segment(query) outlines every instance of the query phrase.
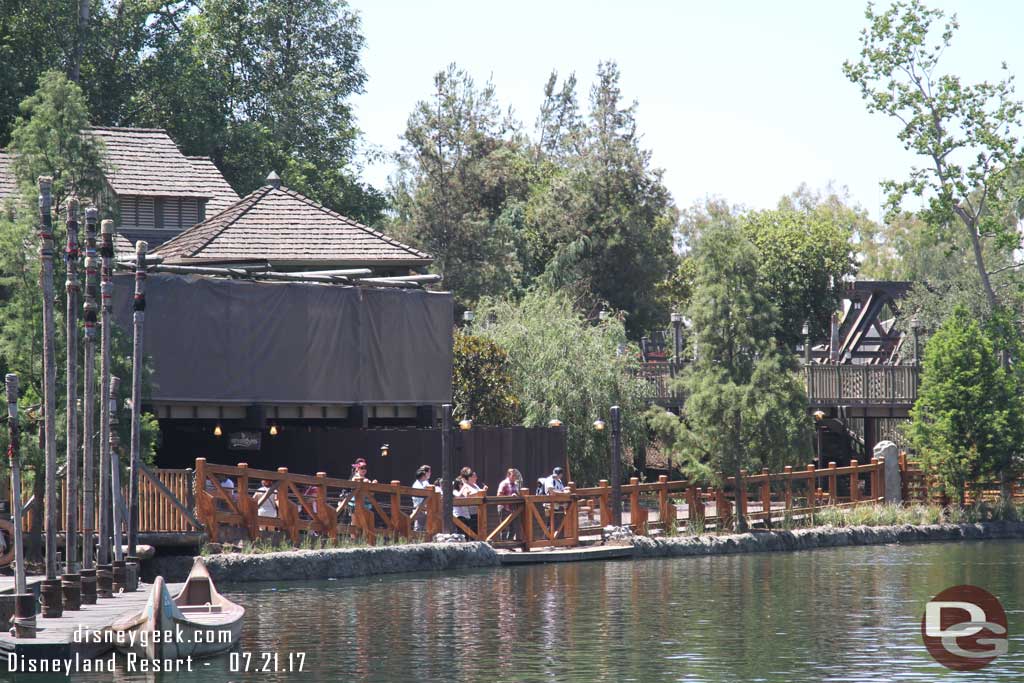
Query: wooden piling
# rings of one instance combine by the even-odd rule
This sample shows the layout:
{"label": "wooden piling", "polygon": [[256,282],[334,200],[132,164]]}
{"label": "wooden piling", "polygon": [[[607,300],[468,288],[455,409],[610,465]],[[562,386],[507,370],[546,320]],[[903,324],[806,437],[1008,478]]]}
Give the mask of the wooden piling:
{"label": "wooden piling", "polygon": [[112,508],[110,441],[110,386],[111,378],[112,310],[114,249],[113,245],[114,231],[113,220],[103,220],[101,224],[100,316],[101,326],[100,388],[99,477],[100,486],[98,563],[105,568],[98,573],[98,581],[109,575],[111,558]]}
{"label": "wooden piling", "polygon": [[94,433],[95,427],[95,355],[97,304],[95,299],[97,279],[96,234],[98,211],[94,206],[86,209],[85,249],[85,276],[83,304],[84,338],[82,423],[82,524],[81,533],[82,552],[83,604],[94,604],[96,600],[94,559],[95,507]]}
{"label": "wooden piling", "polygon": [[132,367],[130,456],[129,470],[128,549],[129,556],[135,556],[137,542],[139,515],[139,470],[140,451],[141,445],[140,422],[142,394],[143,354],[143,343],[145,312],[146,255],[148,246],[145,241],[137,241],[136,248],[135,288],[133,306],[133,344]]}
{"label": "wooden piling", "polygon": [[14,628],[15,636],[21,638],[34,638],[36,633],[35,602],[34,594],[27,592],[22,525],[21,521],[22,511],[20,469],[20,431],[18,413],[18,376],[12,373],[5,376],[5,384],[8,407],[9,454],[11,473],[11,498],[14,523],[15,601]]}
{"label": "wooden piling", "polygon": [[78,382],[78,304],[79,286],[78,269],[79,245],[78,200],[73,197],[68,199],[66,206],[66,240],[65,255],[66,277],[65,285],[66,291],[65,333],[66,349],[66,426],[65,532],[65,573],[61,576],[64,608],[68,610],[79,610],[81,603],[81,576],[77,573],[79,505],[78,490],[80,485],[78,462],[78,413],[77,404]]}
{"label": "wooden piling", "polygon": [[41,175],[38,179],[40,222],[40,242],[39,253],[41,265],[40,281],[43,299],[43,360],[44,378],[43,385],[45,505],[45,580],[42,587],[43,611],[44,616],[53,618],[61,616],[63,610],[57,568],[57,545],[56,538],[59,509],[57,504],[55,406],[56,376],[54,302],[54,273],[53,260],[54,252],[52,218],[52,178]]}
{"label": "wooden piling", "polygon": [[123,521],[121,512],[122,504],[120,481],[120,459],[118,450],[120,446],[120,438],[117,430],[119,421],[117,407],[119,393],[120,379],[114,375],[110,378],[108,411],[109,419],[109,435],[110,469],[112,519],[113,553],[115,559],[114,568],[114,592],[116,593],[118,584],[117,577],[118,565],[123,571],[124,561],[122,542],[122,525]]}

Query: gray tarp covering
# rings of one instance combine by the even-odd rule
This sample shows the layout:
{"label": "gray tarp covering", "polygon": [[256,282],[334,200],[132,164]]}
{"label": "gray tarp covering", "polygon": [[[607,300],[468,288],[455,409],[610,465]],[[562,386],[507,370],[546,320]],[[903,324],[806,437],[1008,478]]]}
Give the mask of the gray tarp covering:
{"label": "gray tarp covering", "polygon": [[[274,282],[252,282],[161,274],[146,278],[145,352],[153,361],[152,401],[344,404],[441,404],[451,400],[453,302],[451,295],[420,290]],[[114,310],[118,326],[131,335],[134,277],[128,274],[115,276]]]}

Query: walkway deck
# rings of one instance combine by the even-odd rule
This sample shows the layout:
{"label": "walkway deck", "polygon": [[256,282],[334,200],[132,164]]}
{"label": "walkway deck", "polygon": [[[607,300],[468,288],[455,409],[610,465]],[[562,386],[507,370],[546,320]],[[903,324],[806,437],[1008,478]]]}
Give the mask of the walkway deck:
{"label": "walkway deck", "polygon": [[[151,584],[140,584],[137,592],[119,594],[112,598],[99,600],[96,605],[83,605],[81,611],[65,611],[62,617],[55,619],[47,619],[37,614],[37,637],[33,639],[18,639],[6,633],[0,635],[0,652],[13,653],[33,659],[73,657],[77,654],[83,658],[99,657],[112,649],[112,644],[75,642],[75,633],[81,631],[103,631],[123,615],[141,610],[145,605],[150,594]],[[0,590],[9,583],[13,585],[13,577],[0,577]],[[179,591],[183,584],[168,584],[168,590],[173,594]],[[32,580],[41,580],[40,576]]]}

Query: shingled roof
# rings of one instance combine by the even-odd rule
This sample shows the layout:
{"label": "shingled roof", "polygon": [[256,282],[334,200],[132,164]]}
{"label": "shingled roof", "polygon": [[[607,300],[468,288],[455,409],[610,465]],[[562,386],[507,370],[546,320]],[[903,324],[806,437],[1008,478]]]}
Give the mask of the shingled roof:
{"label": "shingled roof", "polygon": [[209,191],[211,198],[206,205],[206,215],[212,217],[227,208],[240,199],[238,195],[224,178],[220,171],[209,157],[195,156],[187,157],[197,173],[192,180],[196,189]]}
{"label": "shingled roof", "polygon": [[341,266],[419,266],[429,264],[433,257],[335,212],[296,192],[275,184],[260,188],[217,215],[184,231],[159,247],[154,253],[164,256],[164,263],[195,263],[268,261],[279,264]]}
{"label": "shingled roof", "polygon": [[206,182],[197,180],[197,170],[191,161],[182,154],[165,130],[157,129],[93,127],[86,132],[104,142],[105,156],[109,169],[104,176],[112,189],[119,195],[208,198],[215,196],[206,186]]}

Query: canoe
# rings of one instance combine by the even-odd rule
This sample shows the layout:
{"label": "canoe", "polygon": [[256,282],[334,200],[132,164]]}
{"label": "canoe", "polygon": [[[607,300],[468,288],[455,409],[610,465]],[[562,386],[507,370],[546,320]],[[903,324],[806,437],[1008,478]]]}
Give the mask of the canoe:
{"label": "canoe", "polygon": [[141,612],[115,622],[111,627],[117,649],[123,652],[133,652],[150,659],[159,660],[211,656],[229,650],[239,642],[245,609],[218,593],[203,561],[198,557],[180,593],[172,598],[161,575],[155,578],[147,604]]}

